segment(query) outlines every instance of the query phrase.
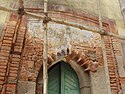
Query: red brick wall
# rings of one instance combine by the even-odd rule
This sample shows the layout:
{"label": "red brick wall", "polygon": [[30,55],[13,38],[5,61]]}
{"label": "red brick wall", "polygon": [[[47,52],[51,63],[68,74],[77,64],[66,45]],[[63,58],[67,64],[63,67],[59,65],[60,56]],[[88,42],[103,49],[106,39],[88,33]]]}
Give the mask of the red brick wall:
{"label": "red brick wall", "polygon": [[[21,23],[20,28],[16,28],[17,24],[18,16],[14,14],[13,13],[10,17],[10,19],[7,24],[4,37],[3,38],[0,49],[0,90],[1,94],[11,94],[15,92],[16,92],[16,88],[17,86],[18,80],[25,81],[36,81],[39,71],[42,65],[42,53],[43,49],[42,42],[44,41],[41,41],[35,38],[33,40],[37,41],[36,42],[36,44],[34,45],[31,40],[28,39],[28,33],[25,32],[27,31],[26,24],[26,17],[23,18]],[[114,54],[116,54],[117,55],[115,50],[119,50],[118,48],[114,48],[114,51],[112,50],[114,46],[111,45],[112,41],[110,37],[105,37],[105,43],[107,54],[109,69],[110,76],[110,80],[112,92],[118,92],[120,89],[119,76],[118,76],[116,60],[115,61]],[[84,13],[85,12],[74,11],[70,11],[67,9],[68,11],[61,13],[60,12],[56,12],[53,14],[50,13],[49,16],[56,18],[62,19],[77,23],[86,24],[86,22],[90,24],[89,25],[94,27],[98,27],[98,20],[96,16],[92,15],[89,16]],[[110,31],[114,33],[116,33],[117,32],[116,27],[114,22],[109,20],[110,19],[105,18],[103,21],[103,25],[104,29],[108,32]],[[101,48],[97,48],[97,53],[98,59],[100,63],[100,66],[103,66],[102,55]],[[90,49],[89,47],[84,50],[86,50]]]}
{"label": "red brick wall", "polygon": [[[21,55],[24,39],[26,28],[24,24],[25,23],[21,23],[19,29],[18,26],[19,24],[17,23],[19,19],[18,20],[18,15],[12,14],[10,17],[9,21],[7,23],[4,35],[0,49],[0,93],[3,94],[12,94],[16,91],[16,87],[18,78],[19,69],[21,57]],[[24,21],[25,21],[25,17],[21,20]]]}
{"label": "red brick wall", "polygon": [[[22,58],[22,64],[21,77],[20,79],[24,81],[36,81],[37,75],[41,66],[42,66],[42,60],[43,46],[43,41],[41,41],[36,38],[31,39],[31,41],[27,36],[25,43],[25,45]],[[35,41],[35,44],[32,42]],[[28,33],[27,34],[28,36]]]}

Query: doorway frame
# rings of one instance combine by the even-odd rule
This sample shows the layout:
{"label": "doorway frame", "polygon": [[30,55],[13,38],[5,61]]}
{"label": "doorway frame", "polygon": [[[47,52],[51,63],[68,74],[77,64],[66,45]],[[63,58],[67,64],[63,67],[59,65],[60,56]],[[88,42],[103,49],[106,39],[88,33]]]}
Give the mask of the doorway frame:
{"label": "doorway frame", "polygon": [[[61,59],[56,61],[51,64],[49,68],[48,67],[48,71],[49,69],[50,68],[61,61],[62,61],[70,65],[72,69],[76,72],[76,74],[78,77],[80,88],[80,94],[91,94],[91,84],[89,71],[88,73],[83,71],[85,70],[73,60],[70,60],[68,63],[65,58],[63,58]],[[42,88],[43,82],[42,75],[43,77],[42,71],[43,71],[41,67],[41,71],[40,69],[39,73],[42,73],[38,75],[39,80],[38,78],[37,83],[41,84],[41,88]]]}

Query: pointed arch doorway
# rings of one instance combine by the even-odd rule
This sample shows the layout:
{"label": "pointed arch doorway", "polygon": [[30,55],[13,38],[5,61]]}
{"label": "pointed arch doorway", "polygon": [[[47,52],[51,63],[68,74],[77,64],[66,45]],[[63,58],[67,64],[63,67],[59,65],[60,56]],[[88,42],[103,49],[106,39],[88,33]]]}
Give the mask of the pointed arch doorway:
{"label": "pointed arch doorway", "polygon": [[49,69],[49,71],[48,76],[49,74],[48,83],[48,94],[80,94],[80,89],[79,80],[77,75],[73,69],[72,70],[71,66],[63,61],[60,61],[60,62],[56,64]]}

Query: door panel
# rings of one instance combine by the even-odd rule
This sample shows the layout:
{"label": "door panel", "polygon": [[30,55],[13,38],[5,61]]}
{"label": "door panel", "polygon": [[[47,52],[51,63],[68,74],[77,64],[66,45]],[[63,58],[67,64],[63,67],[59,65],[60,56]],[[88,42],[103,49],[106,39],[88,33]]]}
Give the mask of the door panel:
{"label": "door panel", "polygon": [[70,65],[63,62],[60,62],[57,64],[49,70],[49,77],[48,90],[48,94],[80,94],[80,91],[78,78],[75,72],[71,67]]}
{"label": "door panel", "polygon": [[59,87],[60,83],[60,77],[59,79],[60,75],[60,67],[59,69],[60,65],[59,64],[55,66],[51,69],[49,71],[48,76],[49,74],[48,85],[48,94],[60,94],[60,85]]}
{"label": "door panel", "polygon": [[80,93],[79,84],[78,78],[75,72],[71,67],[71,66],[65,63],[61,63],[61,76],[63,73],[64,77],[63,75],[64,79],[65,80],[60,82],[64,84],[64,88],[61,88],[61,91],[64,91],[60,94],[80,94],[79,91]]}

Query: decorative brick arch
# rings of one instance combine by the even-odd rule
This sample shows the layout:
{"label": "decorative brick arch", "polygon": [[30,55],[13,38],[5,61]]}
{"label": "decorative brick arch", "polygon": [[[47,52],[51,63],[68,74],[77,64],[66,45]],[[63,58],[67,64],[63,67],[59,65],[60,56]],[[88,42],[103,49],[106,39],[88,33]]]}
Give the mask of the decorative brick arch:
{"label": "decorative brick arch", "polygon": [[[85,70],[83,71],[89,71],[96,72],[98,67],[98,64],[96,56],[96,52],[94,51],[90,53],[91,52],[80,52],[77,50],[71,50],[69,54],[65,56],[64,57],[64,58],[67,63],[71,61],[75,61],[79,66],[84,67]],[[48,65],[51,66],[53,65],[53,62],[58,62],[56,61],[60,60],[61,57],[57,57],[59,56],[52,54],[48,56]],[[93,58],[92,55],[92,54],[95,54]],[[61,52],[58,53],[63,54]]]}
{"label": "decorative brick arch", "polygon": [[[12,44],[12,42],[11,38],[13,39],[15,37],[12,37],[14,35],[15,27],[17,25],[12,26],[12,21],[13,21],[17,22],[17,18],[15,19],[16,14],[15,14],[11,17],[10,24],[8,23],[5,30],[5,35],[3,36],[3,40],[1,44],[0,50],[1,52],[1,57],[0,55],[1,60],[0,61],[2,62],[0,66],[1,67],[3,67],[4,68],[0,70],[3,72],[5,72],[5,74],[1,73],[2,76],[7,79],[0,79],[0,93],[12,93],[16,92],[17,86],[17,81],[19,84],[20,79],[23,81],[35,82],[37,77],[40,72],[40,69],[42,65],[42,55],[41,58],[37,60],[39,61],[39,62],[35,64],[34,70],[32,71],[35,71],[32,76],[28,78],[27,76],[24,72],[20,72],[20,67],[22,71],[25,67],[30,66],[26,63],[31,63],[31,61],[26,60],[29,62],[24,63],[23,60],[28,58],[25,58],[23,52],[25,52],[26,45],[22,44],[27,41],[26,33],[25,31],[27,30],[26,26],[26,22],[27,22],[24,18],[20,26],[26,29],[19,30],[20,35],[16,36],[18,39],[15,44],[17,45]],[[97,27],[98,27],[98,17],[93,15],[88,14],[84,14],[86,13],[80,11],[76,11],[70,10],[65,8],[65,12],[59,12],[59,10],[58,9],[54,9],[50,7],[52,11],[53,10],[54,10],[54,14],[52,13],[49,14],[50,17],[57,18],[65,20],[65,17],[67,21],[83,24],[83,25],[87,23],[86,22],[90,23],[90,26]],[[85,67],[85,68],[92,64],[93,59],[85,55],[86,59],[82,57],[87,53],[80,53],[80,51],[74,50],[72,50],[70,54],[65,57],[66,62],[76,62],[71,64],[77,64],[78,66]],[[106,18],[104,18],[103,21],[103,28],[108,32],[110,31],[114,33],[117,33],[116,26],[115,22]],[[106,53],[111,54],[106,57],[110,57],[114,55],[113,54],[110,45],[111,41],[110,37],[107,36],[105,39],[106,45],[106,49],[108,49],[110,50]],[[112,70],[112,67],[113,66],[114,67],[113,71],[114,71],[116,67],[116,62],[113,60],[109,60],[111,61],[107,61],[112,65],[111,67],[108,68]],[[112,91],[117,92],[114,88],[114,87],[118,89],[119,83],[118,83],[115,85],[111,83],[112,87]],[[113,79],[109,79],[112,81],[110,82],[114,81],[114,77],[116,79],[115,82],[117,81],[117,83],[119,78],[116,72]],[[14,47],[16,51],[12,52],[11,52],[10,48],[11,49]],[[26,79],[24,79],[20,78],[19,80],[20,74]],[[48,56],[49,60],[51,61],[51,56],[52,55]],[[88,69],[92,71],[94,70],[91,70],[94,67],[90,68],[90,66]],[[7,51],[6,55],[4,52],[6,48],[7,50]],[[47,62],[50,64],[48,65],[54,64],[51,62]],[[37,59],[33,56],[30,58],[35,59]],[[9,47],[6,45],[4,44],[10,44]],[[98,59],[100,63],[101,62],[102,64],[102,61]],[[6,76],[6,74],[9,73],[7,78]],[[55,62],[59,59],[55,59],[57,60],[54,60]],[[6,40],[6,37],[10,37],[8,38]],[[84,73],[84,68],[82,69]],[[23,85],[18,85],[19,87]],[[101,52],[100,54],[97,55],[101,55]],[[39,54],[43,55],[41,53]],[[89,62],[86,61],[89,60]],[[23,73],[25,74],[23,75],[22,75]],[[25,86],[24,83],[23,86]],[[29,50],[31,51],[30,48]],[[2,66],[4,65],[5,67]],[[55,6],[54,8],[56,8]],[[18,76],[17,74],[18,72]],[[23,92],[22,94],[24,94]],[[10,33],[12,34],[9,34]],[[75,54],[72,54],[73,53]],[[6,82],[8,83],[5,83]]]}
{"label": "decorative brick arch", "polygon": [[[58,57],[57,55],[51,54],[48,55],[48,69],[54,65],[61,61],[65,61],[64,62],[69,64],[74,70],[76,73],[79,79],[80,85],[80,89],[81,93],[79,94],[84,94],[86,92],[90,92],[90,83],[89,79],[90,80],[88,72],[84,72],[87,71],[89,71],[96,72],[98,67],[98,62],[96,62],[96,57],[90,57],[92,56],[88,54],[91,54],[88,52],[82,53],[84,52],[80,52],[76,50],[71,50],[69,54],[63,57]],[[43,71],[42,66],[38,68],[41,68],[37,77],[36,84],[37,84],[36,87],[36,92],[39,94],[41,91],[42,93],[42,88],[43,82],[42,77],[43,73],[42,75]],[[93,49],[94,55],[95,53]]]}
{"label": "decorative brick arch", "polygon": [[[75,62],[85,70],[83,71],[87,71],[96,72],[98,68],[98,63],[96,53],[94,49],[92,50],[94,51],[90,51],[83,53],[85,52],[80,52],[76,50],[71,50],[69,54],[65,56],[62,56],[58,57],[57,55],[53,54],[48,54],[48,68],[55,64],[56,62],[61,60],[62,58],[64,61],[64,58],[66,62],[69,63],[70,61],[74,61]],[[40,69],[42,66],[42,62],[40,67],[39,65],[38,67],[37,65],[36,71],[40,70]],[[44,62],[42,60],[39,61]],[[60,51],[59,53],[61,54]]]}
{"label": "decorative brick arch", "polygon": [[[66,7],[65,6],[65,11],[61,12],[60,10],[60,6],[59,5],[56,10],[56,7],[57,6],[50,5],[49,8],[50,11],[49,16],[53,18],[57,18],[62,20],[66,20],[70,22],[82,24],[84,25],[84,24],[88,23],[90,26],[98,28],[98,17],[94,15],[86,14],[83,10],[82,12],[77,10],[71,10]],[[94,64],[94,67],[92,63],[96,61],[97,61],[97,57],[96,59],[94,58],[90,58],[90,56],[87,56],[87,54],[83,52],[77,51],[77,49],[73,49],[72,51],[71,49],[71,54],[69,54],[64,58],[68,61],[72,60],[76,62],[87,71],[89,70],[94,72],[98,70],[97,69],[98,65]],[[39,62],[35,64],[35,68],[34,69],[35,73],[32,75],[34,75],[33,77],[29,77],[30,79],[28,80],[32,81],[36,81],[38,75],[41,67],[42,67],[43,60],[42,59],[44,58],[42,58],[37,61]],[[54,62],[55,62],[59,59],[54,59],[51,53],[50,55],[49,53],[48,58],[48,65],[51,65],[53,61]],[[106,19],[104,23],[103,21],[103,28],[107,31],[109,31],[109,26],[108,28],[109,24],[108,19]],[[42,10],[37,10],[38,13]],[[31,11],[33,11],[37,12],[36,11],[35,9],[33,10]],[[101,59],[99,62],[103,63],[102,62]],[[26,51],[25,49],[24,51]],[[91,50],[91,47],[90,48]],[[56,58],[56,55],[55,56]]]}
{"label": "decorative brick arch", "polygon": [[[77,59],[71,59],[71,60],[67,62],[67,59],[65,58],[61,58],[63,59],[60,59],[56,61],[53,61],[55,62],[51,64],[49,68],[50,68],[54,65],[60,62],[60,61],[64,61],[64,62],[69,64],[76,73],[79,79],[80,87],[80,91],[81,93],[79,94],[85,94],[83,93],[90,92],[91,91],[90,82],[90,78],[89,73],[84,71],[84,68],[80,67],[80,65],[75,61],[73,61]],[[43,74],[42,68],[42,66],[39,72],[39,74],[36,81],[36,91],[38,94],[42,92],[43,83],[42,74],[43,76],[42,72]]]}

